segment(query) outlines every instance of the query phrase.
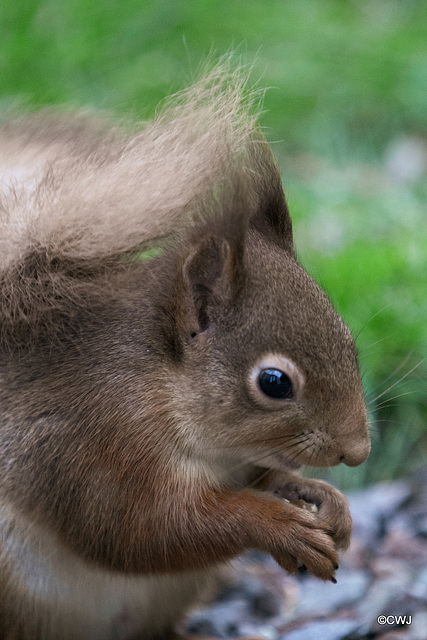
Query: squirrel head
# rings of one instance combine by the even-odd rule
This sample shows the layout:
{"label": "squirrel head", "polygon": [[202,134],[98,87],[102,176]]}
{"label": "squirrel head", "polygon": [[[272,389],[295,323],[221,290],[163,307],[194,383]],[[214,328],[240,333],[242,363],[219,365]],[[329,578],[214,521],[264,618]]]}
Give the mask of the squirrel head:
{"label": "squirrel head", "polygon": [[256,195],[249,196],[246,187],[236,187],[219,221],[203,223],[175,255],[178,266],[175,278],[162,294],[161,327],[168,323],[163,335],[175,336],[168,346],[173,372],[166,384],[174,399],[173,407],[188,448],[206,460],[226,466],[233,460],[270,468],[295,468],[303,464],[318,467],[334,466],[342,462],[350,466],[360,465],[370,452],[369,428],[355,344],[350,332],[324,292],[298,262],[293,245],[291,220],[277,169],[271,163],[268,185],[257,189]]}

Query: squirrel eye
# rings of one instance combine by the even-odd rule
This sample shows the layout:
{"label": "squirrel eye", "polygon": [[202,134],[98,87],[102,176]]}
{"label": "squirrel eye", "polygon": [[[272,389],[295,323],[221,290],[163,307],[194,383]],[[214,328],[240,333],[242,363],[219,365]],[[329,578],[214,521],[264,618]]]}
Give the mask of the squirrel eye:
{"label": "squirrel eye", "polygon": [[261,390],[268,397],[279,399],[284,399],[292,397],[293,393],[293,387],[292,382],[288,375],[279,369],[268,368],[260,371],[258,378],[258,383]]}

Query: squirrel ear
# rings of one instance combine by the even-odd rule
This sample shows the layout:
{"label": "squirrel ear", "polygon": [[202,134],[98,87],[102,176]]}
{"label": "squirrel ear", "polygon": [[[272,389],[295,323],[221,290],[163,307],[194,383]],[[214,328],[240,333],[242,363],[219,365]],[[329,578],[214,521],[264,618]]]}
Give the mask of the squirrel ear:
{"label": "squirrel ear", "polygon": [[265,236],[283,248],[293,250],[293,245],[292,222],[282,186],[280,174],[272,159],[264,170],[265,179],[259,189],[259,205],[256,212],[251,219],[251,226]]}
{"label": "squirrel ear", "polygon": [[227,240],[213,236],[208,236],[201,241],[185,260],[183,267],[184,282],[187,288],[190,307],[188,315],[192,335],[203,331],[209,326],[209,305],[215,300],[223,302],[231,298],[236,278],[235,262],[232,249]]}

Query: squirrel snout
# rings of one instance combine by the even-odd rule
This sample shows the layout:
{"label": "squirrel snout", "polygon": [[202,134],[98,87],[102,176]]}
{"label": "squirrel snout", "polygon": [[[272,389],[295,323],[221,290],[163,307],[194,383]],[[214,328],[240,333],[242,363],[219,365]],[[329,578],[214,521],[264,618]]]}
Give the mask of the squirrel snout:
{"label": "squirrel snout", "polygon": [[355,467],[363,463],[368,457],[371,449],[371,445],[369,437],[365,437],[359,442],[354,442],[345,447],[345,449],[341,451],[341,454],[339,458],[339,462],[351,467]]}
{"label": "squirrel snout", "polygon": [[337,464],[342,463],[350,467],[355,467],[365,462],[369,455],[371,450],[370,431],[369,421],[363,396],[359,402],[356,402],[353,410],[340,425],[339,436],[336,441],[337,446],[338,460]]}

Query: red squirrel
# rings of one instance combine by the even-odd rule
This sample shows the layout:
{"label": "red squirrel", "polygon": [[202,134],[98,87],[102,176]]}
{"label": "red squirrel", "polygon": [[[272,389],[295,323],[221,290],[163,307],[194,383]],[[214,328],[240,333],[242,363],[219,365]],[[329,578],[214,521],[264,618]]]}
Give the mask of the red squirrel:
{"label": "red squirrel", "polygon": [[[366,460],[370,449],[368,420],[355,345],[349,330],[325,294],[298,261],[293,242],[291,220],[276,163],[249,104],[243,77],[218,68],[168,103],[153,122],[136,127],[88,114],[46,111],[6,122],[0,132],[0,636],[1,640],[170,639],[179,620],[218,565],[249,549],[268,553],[287,571],[294,574],[302,564],[319,579],[335,581],[339,551],[348,547],[352,526],[346,498],[328,483],[298,476],[299,466],[330,467],[342,462],[353,467]],[[304,500],[318,505],[316,514],[298,507],[291,500]]]}

